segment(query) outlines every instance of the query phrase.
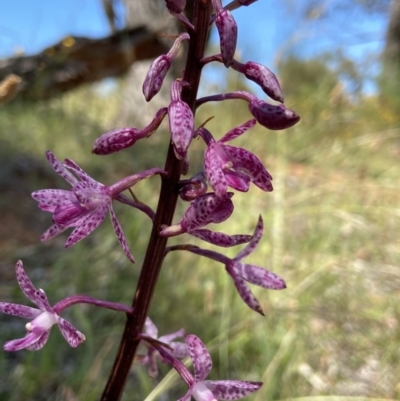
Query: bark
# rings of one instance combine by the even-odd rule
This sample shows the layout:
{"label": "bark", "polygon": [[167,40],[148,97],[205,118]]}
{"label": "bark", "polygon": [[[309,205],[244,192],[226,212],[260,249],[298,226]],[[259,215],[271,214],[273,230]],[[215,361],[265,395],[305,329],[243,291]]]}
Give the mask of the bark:
{"label": "bark", "polygon": [[21,56],[0,60],[0,81],[4,81],[11,75],[19,77],[22,82],[18,88],[18,93],[16,97],[29,100],[41,100],[56,96],[84,84],[98,81],[108,77],[118,77],[128,72],[132,64],[141,60],[153,59],[168,50],[156,32],[145,26],[141,25],[121,31],[102,39],[92,39],[71,36],[33,56]]}

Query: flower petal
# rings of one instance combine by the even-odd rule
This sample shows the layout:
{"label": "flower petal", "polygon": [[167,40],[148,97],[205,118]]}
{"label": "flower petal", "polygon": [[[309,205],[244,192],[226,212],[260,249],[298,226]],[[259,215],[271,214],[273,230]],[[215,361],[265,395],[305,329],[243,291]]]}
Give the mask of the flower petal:
{"label": "flower petal", "polygon": [[32,346],[35,342],[39,341],[41,337],[43,334],[43,332],[28,332],[26,336],[23,338],[9,341],[4,344],[3,349],[6,351],[17,351]]}
{"label": "flower petal", "polygon": [[261,189],[265,191],[272,191],[272,185],[271,183],[272,177],[265,168],[259,159],[252,153],[242,148],[225,145],[224,149],[229,158],[233,164],[232,168],[243,172],[249,176],[252,182],[256,185]]}
{"label": "flower petal", "polygon": [[184,329],[180,329],[180,330],[170,334],[162,336],[158,338],[160,342],[166,343],[168,344],[172,341],[177,338],[182,337],[185,335],[185,331]]}
{"label": "flower petal", "polygon": [[216,148],[218,144],[214,142],[205,150],[204,159],[204,169],[208,180],[216,195],[221,198],[225,196],[227,192],[227,184],[226,180],[225,175],[221,167],[222,163],[221,159],[218,157],[217,153]]}
{"label": "flower petal", "polygon": [[148,316],[145,321],[144,328],[145,333],[150,337],[157,339],[158,337],[158,330],[156,326]]}
{"label": "flower petal", "polygon": [[54,313],[52,307],[51,307],[46,294],[44,290],[40,289],[37,289],[33,295],[34,299],[33,301],[42,311],[46,311],[52,314]]}
{"label": "flower petal", "polygon": [[190,334],[185,336],[185,341],[188,347],[189,354],[193,362],[196,383],[197,382],[203,381],[208,375],[211,370],[212,366],[212,362],[211,357],[207,349],[204,344],[197,336]]}
{"label": "flower petal", "polygon": [[216,232],[206,229],[198,229],[196,230],[191,230],[188,234],[195,236],[195,237],[212,244],[222,247],[230,247],[244,243],[245,243],[251,240],[252,236],[243,234],[235,235],[230,236],[230,235],[220,232]]}
{"label": "flower petal", "polygon": [[0,302],[0,312],[10,315],[17,316],[30,319],[33,319],[42,313],[42,311],[38,309],[22,305],[17,304]]}
{"label": "flower petal", "polygon": [[238,275],[239,275],[245,280],[251,283],[267,289],[273,289],[278,290],[287,288],[284,280],[275,274],[267,270],[255,265],[239,263],[239,262],[234,264],[234,268]]}
{"label": "flower petal", "polygon": [[190,205],[182,218],[181,225],[184,231],[191,232],[192,230],[200,228],[211,223],[219,223],[229,218],[233,211],[234,207],[232,202],[230,199],[233,195],[232,193],[228,193],[228,197],[221,199],[213,193],[209,193],[195,199]]}
{"label": "flower petal", "polygon": [[46,156],[50,164],[56,173],[66,180],[67,182],[73,186],[76,182],[78,182],[77,178],[69,171],[66,168],[54,155],[50,150],[46,151]]}
{"label": "flower petal", "polygon": [[74,230],[69,237],[65,245],[66,249],[67,248],[75,244],[87,236],[93,231],[101,224],[105,217],[107,211],[109,207],[109,203],[105,203],[101,205],[81,222],[81,224],[77,227]]}
{"label": "flower petal", "polygon": [[225,171],[225,178],[228,186],[239,191],[243,192],[247,192],[249,189],[251,180],[249,176],[239,171]]}
{"label": "flower petal", "polygon": [[52,238],[65,231],[68,227],[69,226],[62,226],[58,224],[54,224],[50,227],[41,235],[40,240],[42,242]]}
{"label": "flower petal", "polygon": [[135,263],[134,258],[130,250],[124,233],[121,226],[118,221],[116,216],[113,210],[112,205],[109,206],[109,211],[112,224],[116,235],[118,240],[120,243],[123,249],[125,254],[132,263]]}
{"label": "flower petal", "polygon": [[48,339],[50,334],[50,330],[46,330],[48,331],[44,331],[37,341],[30,345],[24,348],[28,349],[26,350],[35,351],[40,350],[46,343]]}
{"label": "flower petal", "polygon": [[76,163],[73,160],[69,159],[65,159],[64,166],[73,171],[82,181],[89,182],[96,184],[100,187],[104,186],[98,182],[91,177]]}
{"label": "flower petal", "polygon": [[36,289],[27,275],[24,270],[22,260],[18,260],[15,266],[15,269],[17,281],[20,287],[23,292],[28,298],[30,300],[34,303],[36,304],[37,297],[36,294]]}
{"label": "flower petal", "polygon": [[76,347],[86,340],[85,336],[72,325],[71,323],[57,315],[57,319],[58,325],[63,336],[67,341],[71,347]]}
{"label": "flower petal", "polygon": [[216,399],[221,400],[228,400],[227,401],[240,399],[258,390],[263,384],[262,382],[236,381],[238,380],[211,381],[206,381],[204,382],[207,387],[211,390]]}
{"label": "flower petal", "polygon": [[224,143],[232,140],[235,139],[243,134],[248,130],[253,127],[256,123],[256,119],[252,119],[234,128],[225,134],[218,142],[220,143]]}
{"label": "flower petal", "polygon": [[172,355],[176,358],[181,359],[186,358],[189,354],[187,344],[179,342],[170,342],[169,345],[172,349]]}
{"label": "flower petal", "polygon": [[246,256],[253,252],[262,237],[263,233],[263,221],[261,215],[260,215],[256,226],[254,232],[252,239],[236,256],[233,260],[235,261],[239,261],[245,257]]}
{"label": "flower petal", "polygon": [[62,205],[76,201],[76,197],[72,191],[52,189],[47,189],[41,190],[36,191],[31,194],[32,198],[39,202],[38,207],[42,210],[50,212],[54,212],[55,208]]}
{"label": "flower petal", "polygon": [[242,278],[237,275],[228,265],[226,269],[231,276],[234,282],[236,288],[239,294],[245,303],[252,309],[264,316],[264,314],[260,305],[258,301],[253,294],[250,289]]}

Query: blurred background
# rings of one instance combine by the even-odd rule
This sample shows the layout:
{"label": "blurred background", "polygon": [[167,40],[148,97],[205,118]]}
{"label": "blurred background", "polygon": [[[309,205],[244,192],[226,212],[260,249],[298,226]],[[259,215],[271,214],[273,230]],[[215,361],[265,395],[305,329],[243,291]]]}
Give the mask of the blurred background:
{"label": "blurred background", "polygon": [[[167,256],[150,313],[161,335],[183,328],[197,335],[208,345],[215,365],[209,378],[264,381],[262,389],[248,400],[353,400],[400,399],[400,251],[399,162],[400,152],[400,0],[262,0],[233,12],[239,27],[238,60],[263,62],[280,77],[287,106],[302,115],[301,123],[286,131],[273,132],[257,127],[232,144],[245,147],[260,157],[274,178],[274,192],[266,194],[254,187],[246,194],[236,193],[234,217],[214,228],[231,234],[252,232],[260,212],[265,221],[264,239],[247,261],[269,269],[285,278],[288,288],[280,293],[252,288],[263,306],[266,318],[251,312],[241,300],[222,265],[190,254],[176,253]],[[72,158],[97,180],[108,185],[129,174],[164,163],[169,136],[165,121],[155,135],[120,153],[106,157],[91,155],[92,142],[101,134],[116,127],[147,125],[158,108],[168,104],[168,81],[149,105],[145,103],[140,89],[151,59],[167,51],[180,27],[164,10],[164,1],[115,0],[50,1],[15,0],[2,5],[0,20],[0,300],[30,305],[15,282],[14,264],[21,258],[34,285],[45,290],[52,304],[69,295],[78,293],[130,305],[150,231],[148,217],[118,204],[114,206],[137,262],[129,265],[114,235],[108,218],[91,236],[65,251],[66,233],[46,243],[39,243],[40,234],[51,225],[51,215],[38,210],[29,193],[40,188],[69,188],[48,166],[43,152],[50,148],[59,159]],[[54,327],[47,345],[39,352],[0,353],[0,400],[98,400],[113,362],[124,324],[124,315],[79,304],[62,314],[87,336],[87,342],[72,350]],[[170,369],[162,367],[159,379],[149,379],[146,368],[135,362],[123,400],[174,400],[186,393],[185,383],[172,374],[161,380]],[[214,116],[207,126],[217,138],[251,117],[244,102],[238,100],[201,106],[197,115],[197,125]],[[201,95],[243,89],[265,98],[262,92],[237,73],[213,64],[204,68]],[[25,336],[23,319],[0,314],[0,343]],[[159,181],[155,178],[135,186],[135,194],[155,207]],[[191,174],[201,169],[204,144],[196,140],[190,150]],[[218,53],[217,34],[211,31],[207,54]],[[184,53],[167,78],[171,80],[183,69]],[[179,203],[175,221],[179,219],[188,204]],[[192,238],[182,236],[171,243],[194,242]],[[231,249],[225,253],[234,256],[239,250]]]}

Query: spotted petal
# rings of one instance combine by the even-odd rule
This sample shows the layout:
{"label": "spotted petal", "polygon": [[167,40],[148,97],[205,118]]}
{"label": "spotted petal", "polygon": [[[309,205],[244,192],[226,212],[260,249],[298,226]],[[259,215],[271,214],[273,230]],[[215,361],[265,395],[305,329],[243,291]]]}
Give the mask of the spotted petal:
{"label": "spotted petal", "polygon": [[36,304],[37,298],[36,292],[37,290],[36,289],[27,275],[23,267],[23,264],[21,260],[18,260],[15,266],[15,269],[17,281],[20,287],[23,292],[28,298],[30,300],[34,303]]}
{"label": "spotted petal", "polygon": [[55,208],[59,206],[70,203],[76,200],[75,196],[72,191],[66,190],[48,189],[40,190],[36,191],[31,194],[32,198],[39,202],[38,207],[42,210],[50,212],[54,212]]}
{"label": "spotted petal", "polygon": [[29,347],[30,348],[37,342],[38,342],[44,333],[43,331],[41,332],[30,332],[23,338],[9,341],[4,344],[3,349],[6,351],[16,351],[24,349]]}
{"label": "spotted petal", "polygon": [[45,343],[46,344],[50,334],[50,330],[47,330],[42,333],[42,334],[38,339],[37,341],[30,345],[26,347],[25,348],[31,351],[35,351],[39,350],[44,347]]}
{"label": "spotted petal", "polygon": [[87,236],[93,231],[101,224],[104,219],[110,204],[105,203],[100,205],[99,207],[83,220],[79,226],[75,228],[69,237],[65,245],[66,249],[67,248],[75,244]]}
{"label": "spotted petal", "polygon": [[286,288],[284,280],[275,274],[267,270],[255,265],[240,263],[235,263],[234,268],[237,274],[241,276],[245,280],[251,283],[267,289],[273,289],[278,290]]}
{"label": "spotted petal", "polygon": [[85,336],[74,327],[71,323],[64,319],[58,316],[57,317],[57,322],[61,332],[63,336],[67,341],[71,347],[76,347],[81,344],[85,340]]}
{"label": "spotted petal", "polygon": [[206,229],[196,229],[198,230],[193,230],[188,233],[193,236],[209,243],[222,247],[230,247],[244,243],[245,243],[251,240],[252,236],[243,234],[235,235],[230,236],[230,235],[220,232],[216,232]]}
{"label": "spotted petal", "polygon": [[260,305],[258,301],[248,286],[243,279],[236,274],[227,266],[227,271],[231,276],[234,282],[236,288],[239,294],[245,303],[253,310],[263,315],[264,314]]}
{"label": "spotted petal", "polygon": [[252,119],[234,128],[225,134],[218,142],[223,143],[230,141],[237,138],[243,134],[248,130],[253,127],[256,123],[256,119]]}
{"label": "spotted petal", "polygon": [[205,384],[208,389],[210,389],[216,399],[221,400],[228,400],[226,401],[236,400],[244,397],[259,389],[263,383],[261,382],[253,382],[232,380],[216,381],[210,381],[206,380]]}
{"label": "spotted petal", "polygon": [[10,315],[17,316],[30,319],[34,319],[35,318],[43,312],[38,309],[18,304],[0,302],[0,312]]}
{"label": "spotted petal", "polygon": [[211,370],[212,366],[212,361],[209,353],[203,342],[195,335],[190,334],[185,336],[185,341],[188,347],[189,354],[193,362],[195,376],[196,382],[203,381],[208,375]]}
{"label": "spotted petal", "polygon": [[111,221],[116,235],[123,249],[125,254],[132,263],[135,263],[134,258],[130,250],[124,233],[121,226],[118,221],[116,216],[111,205],[110,204],[109,210]]}
{"label": "spotted petal", "polygon": [[265,168],[259,159],[252,153],[242,148],[225,145],[224,149],[229,158],[233,164],[232,168],[241,171],[245,173],[250,177],[251,181],[261,189],[265,191],[272,191],[272,185],[271,183],[272,177]]}
{"label": "spotted petal", "polygon": [[63,226],[58,224],[54,224],[50,227],[41,235],[40,240],[42,242],[52,238],[65,231],[68,227],[69,226]]}
{"label": "spotted petal", "polygon": [[252,239],[236,256],[233,260],[235,261],[239,261],[248,255],[253,252],[262,237],[263,233],[263,221],[261,215],[260,215],[256,226],[254,232]]}
{"label": "spotted petal", "polygon": [[50,164],[56,173],[66,180],[67,182],[73,186],[76,182],[78,182],[77,178],[57,159],[52,152],[48,150],[47,152],[46,150],[46,156]]}

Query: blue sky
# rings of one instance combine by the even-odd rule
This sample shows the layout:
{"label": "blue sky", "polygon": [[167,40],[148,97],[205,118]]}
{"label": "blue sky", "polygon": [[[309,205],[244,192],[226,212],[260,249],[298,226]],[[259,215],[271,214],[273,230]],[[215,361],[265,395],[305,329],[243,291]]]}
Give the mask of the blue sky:
{"label": "blue sky", "polygon": [[[235,11],[234,15],[239,27],[239,47],[243,59],[250,59],[273,67],[277,57],[284,51],[290,50],[303,57],[313,56],[322,51],[331,50],[341,45],[346,55],[360,62],[371,54],[376,55],[382,50],[387,22],[382,15],[365,16],[358,10],[343,13],[335,11],[335,0],[330,1],[331,6],[327,13],[329,17],[321,21],[306,21],[299,16],[305,0],[260,0],[250,6]],[[78,36],[101,37],[109,34],[109,29],[101,5],[101,0],[13,0],[3,2],[0,17],[0,58],[9,57],[22,50],[27,54],[33,54],[58,41],[63,37],[70,34]]]}

